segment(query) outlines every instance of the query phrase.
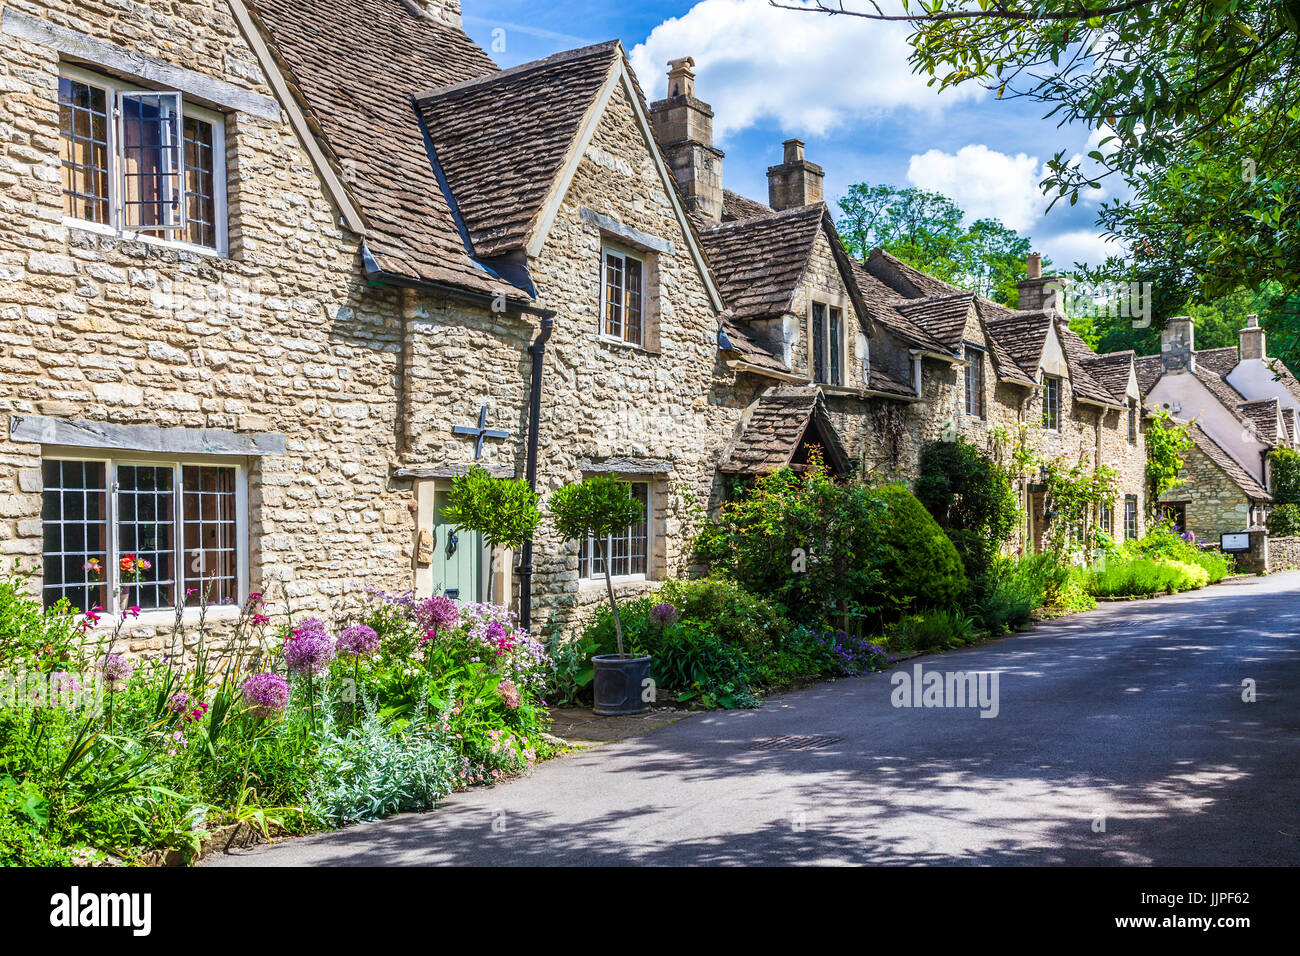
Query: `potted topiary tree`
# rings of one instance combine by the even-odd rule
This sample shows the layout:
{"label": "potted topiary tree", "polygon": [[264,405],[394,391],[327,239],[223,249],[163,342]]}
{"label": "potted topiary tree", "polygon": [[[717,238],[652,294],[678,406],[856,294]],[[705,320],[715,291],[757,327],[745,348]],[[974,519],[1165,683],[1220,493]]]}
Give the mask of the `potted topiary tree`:
{"label": "potted topiary tree", "polygon": [[[479,466],[472,466],[467,473],[453,479],[448,494],[448,503],[442,509],[442,516],[460,528],[480,533],[489,546],[515,549],[532,537],[541,518],[537,496],[525,480],[495,477]],[[491,596],[496,559],[495,553],[489,565],[488,592]]]}
{"label": "potted topiary tree", "polygon": [[643,517],[643,506],[632,497],[629,486],[609,476],[592,476],[579,483],[565,485],[555,491],[550,498],[549,509],[559,534],[565,540],[584,541],[589,535],[593,538],[604,572],[616,633],[617,655],[593,655],[593,675],[594,711],[601,715],[624,715],[642,713],[650,708],[642,692],[648,680],[651,656],[628,656],[625,651],[622,629],[605,547],[606,536],[625,531]]}

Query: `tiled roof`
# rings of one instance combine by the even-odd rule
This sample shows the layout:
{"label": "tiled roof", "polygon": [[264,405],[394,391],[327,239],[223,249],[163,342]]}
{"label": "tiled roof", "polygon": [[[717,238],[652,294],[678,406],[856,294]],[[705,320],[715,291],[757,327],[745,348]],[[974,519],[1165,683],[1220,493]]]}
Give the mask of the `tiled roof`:
{"label": "tiled roof", "polygon": [[771,207],[731,191],[724,189],[722,219],[726,221],[743,220],[770,213],[774,211]]}
{"label": "tiled roof", "polygon": [[611,41],[419,94],[417,107],[477,257],[491,258],[523,247],[597,96],[623,52],[618,41]]}
{"label": "tiled roof", "polygon": [[872,391],[904,397],[915,397],[915,388],[912,382],[904,380],[889,370],[873,365],[870,370],[869,375],[868,388]]}
{"label": "tiled roof", "polygon": [[1296,429],[1295,410],[1291,407],[1284,407],[1281,411],[1282,418],[1285,430],[1285,437],[1287,442],[1294,444],[1296,441]]}
{"label": "tiled roof", "polygon": [[1300,399],[1300,381],[1294,376],[1286,365],[1280,359],[1266,359],[1268,366],[1282,386],[1295,398]]}
{"label": "tiled roof", "polygon": [[1223,376],[1212,371],[1198,362],[1194,372],[1196,376],[1227,409],[1233,410],[1247,398],[1225,380]]}
{"label": "tiled roof", "polygon": [[1087,401],[1109,405],[1123,404],[1122,390],[1118,398],[1092,373],[1092,361],[1096,356],[1088,346],[1068,325],[1064,319],[1058,319],[1056,326],[1057,335],[1061,342],[1069,370],[1070,384],[1076,396]]}
{"label": "tiled roof", "polygon": [[1026,373],[1036,378],[1046,341],[1048,329],[1052,321],[1052,313],[1045,311],[1014,311],[1008,310],[999,316],[986,320],[986,328],[1018,366]]}
{"label": "tiled roof", "polygon": [[906,263],[882,249],[878,248],[872,251],[866,262],[867,271],[874,275],[900,295],[907,298],[948,295],[965,291],[925,273]]}
{"label": "tiled roof", "polygon": [[752,334],[751,330],[743,323],[735,320],[728,314],[721,317],[722,324],[732,347],[729,351],[730,355],[758,368],[780,373],[789,373],[789,368]]}
{"label": "tiled roof", "polygon": [[826,207],[819,203],[719,225],[701,232],[701,240],[724,302],[736,319],[745,319],[781,315],[795,310],[794,297],[809,261],[815,240],[822,225]]}
{"label": "tiled roof", "polygon": [[1161,377],[1163,367],[1161,355],[1154,356],[1136,356],[1134,361],[1140,392],[1145,397]]}
{"label": "tiled roof", "polygon": [[851,266],[854,279],[872,318],[880,320],[894,335],[903,340],[907,345],[927,351],[946,354],[952,353],[948,347],[933,335],[897,311],[891,303],[897,300],[898,293],[867,271],[864,264],[853,259]]}
{"label": "tiled roof", "polygon": [[1189,431],[1195,445],[1239,487],[1253,500],[1266,502],[1272,500],[1272,496],[1228,453],[1197,425],[1192,424]]}
{"label": "tiled roof", "polygon": [[1276,397],[1240,403],[1237,407],[1239,414],[1253,424],[1255,436],[1262,442],[1271,445],[1277,445],[1281,436],[1280,405]]}
{"label": "tiled roof", "polygon": [[826,462],[833,470],[842,471],[848,466],[848,459],[830,420],[820,388],[811,386],[783,386],[770,389],[760,398],[735,446],[720,467],[722,471],[733,474],[760,475],[776,471],[790,463],[811,423],[815,421],[821,433],[817,440],[822,445]]}
{"label": "tiled roof", "polygon": [[472,261],[433,170],[411,98],[419,89],[455,83],[498,71],[495,63],[458,28],[420,16],[398,0],[350,0],[345,4],[314,0],[249,0],[250,9],[266,32],[309,118],[323,133],[328,148],[348,175],[344,177],[367,225],[366,245],[380,270],[402,276],[490,293],[501,284]]}
{"label": "tiled roof", "polygon": [[897,300],[892,304],[895,310],[930,333],[945,345],[946,350],[954,354],[960,354],[966,321],[975,298],[973,293],[960,292],[943,295]]}
{"label": "tiled roof", "polygon": [[1094,379],[1105,387],[1117,402],[1123,403],[1127,397],[1127,389],[1135,357],[1135,350],[1125,350],[1098,355],[1084,362]]}
{"label": "tiled roof", "polygon": [[1197,365],[1205,368],[1221,376],[1225,376],[1233,370],[1238,363],[1238,350],[1236,346],[1216,349],[1201,350],[1194,352]]}

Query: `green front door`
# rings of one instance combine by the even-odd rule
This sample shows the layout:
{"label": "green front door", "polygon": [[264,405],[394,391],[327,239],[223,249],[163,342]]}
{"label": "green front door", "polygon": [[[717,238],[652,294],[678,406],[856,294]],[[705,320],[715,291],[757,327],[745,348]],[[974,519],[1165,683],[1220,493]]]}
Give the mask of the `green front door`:
{"label": "green front door", "polygon": [[442,517],[442,509],[447,503],[447,492],[439,491],[435,493],[433,522],[433,553],[431,565],[432,596],[446,595],[460,602],[473,603],[481,600],[483,564],[483,551],[481,537],[478,533],[464,530],[456,531],[454,525]]}

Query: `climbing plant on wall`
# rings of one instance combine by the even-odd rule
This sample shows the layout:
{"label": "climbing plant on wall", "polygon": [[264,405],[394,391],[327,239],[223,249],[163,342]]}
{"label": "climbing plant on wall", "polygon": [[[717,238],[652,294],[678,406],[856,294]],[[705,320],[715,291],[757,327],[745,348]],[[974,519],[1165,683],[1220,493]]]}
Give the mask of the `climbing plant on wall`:
{"label": "climbing plant on wall", "polygon": [[1118,493],[1118,472],[1107,466],[1094,467],[1083,458],[1071,465],[1063,457],[1039,462],[1047,484],[1046,503],[1051,519],[1047,532],[1047,546],[1060,556],[1078,548],[1089,549],[1095,545],[1097,529],[1093,521],[1093,515],[1100,504],[1114,501]]}
{"label": "climbing plant on wall", "polygon": [[1148,507],[1154,509],[1161,495],[1182,483],[1178,476],[1184,461],[1184,454],[1194,445],[1190,435],[1190,424],[1177,423],[1168,412],[1162,411],[1156,414],[1146,433],[1147,462],[1145,471],[1149,495]]}

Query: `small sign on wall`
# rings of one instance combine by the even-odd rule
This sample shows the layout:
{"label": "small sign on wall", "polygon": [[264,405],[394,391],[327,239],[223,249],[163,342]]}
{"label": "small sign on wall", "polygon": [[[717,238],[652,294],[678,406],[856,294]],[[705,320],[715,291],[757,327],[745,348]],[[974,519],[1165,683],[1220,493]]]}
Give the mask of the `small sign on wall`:
{"label": "small sign on wall", "polygon": [[1221,534],[1221,551],[1228,553],[1233,553],[1248,552],[1250,549],[1250,535],[1243,532],[1241,533],[1225,533]]}
{"label": "small sign on wall", "polygon": [[433,559],[433,551],[434,543],[432,534],[429,529],[421,529],[418,536],[416,559],[417,564],[421,566],[427,566],[431,564]]}

